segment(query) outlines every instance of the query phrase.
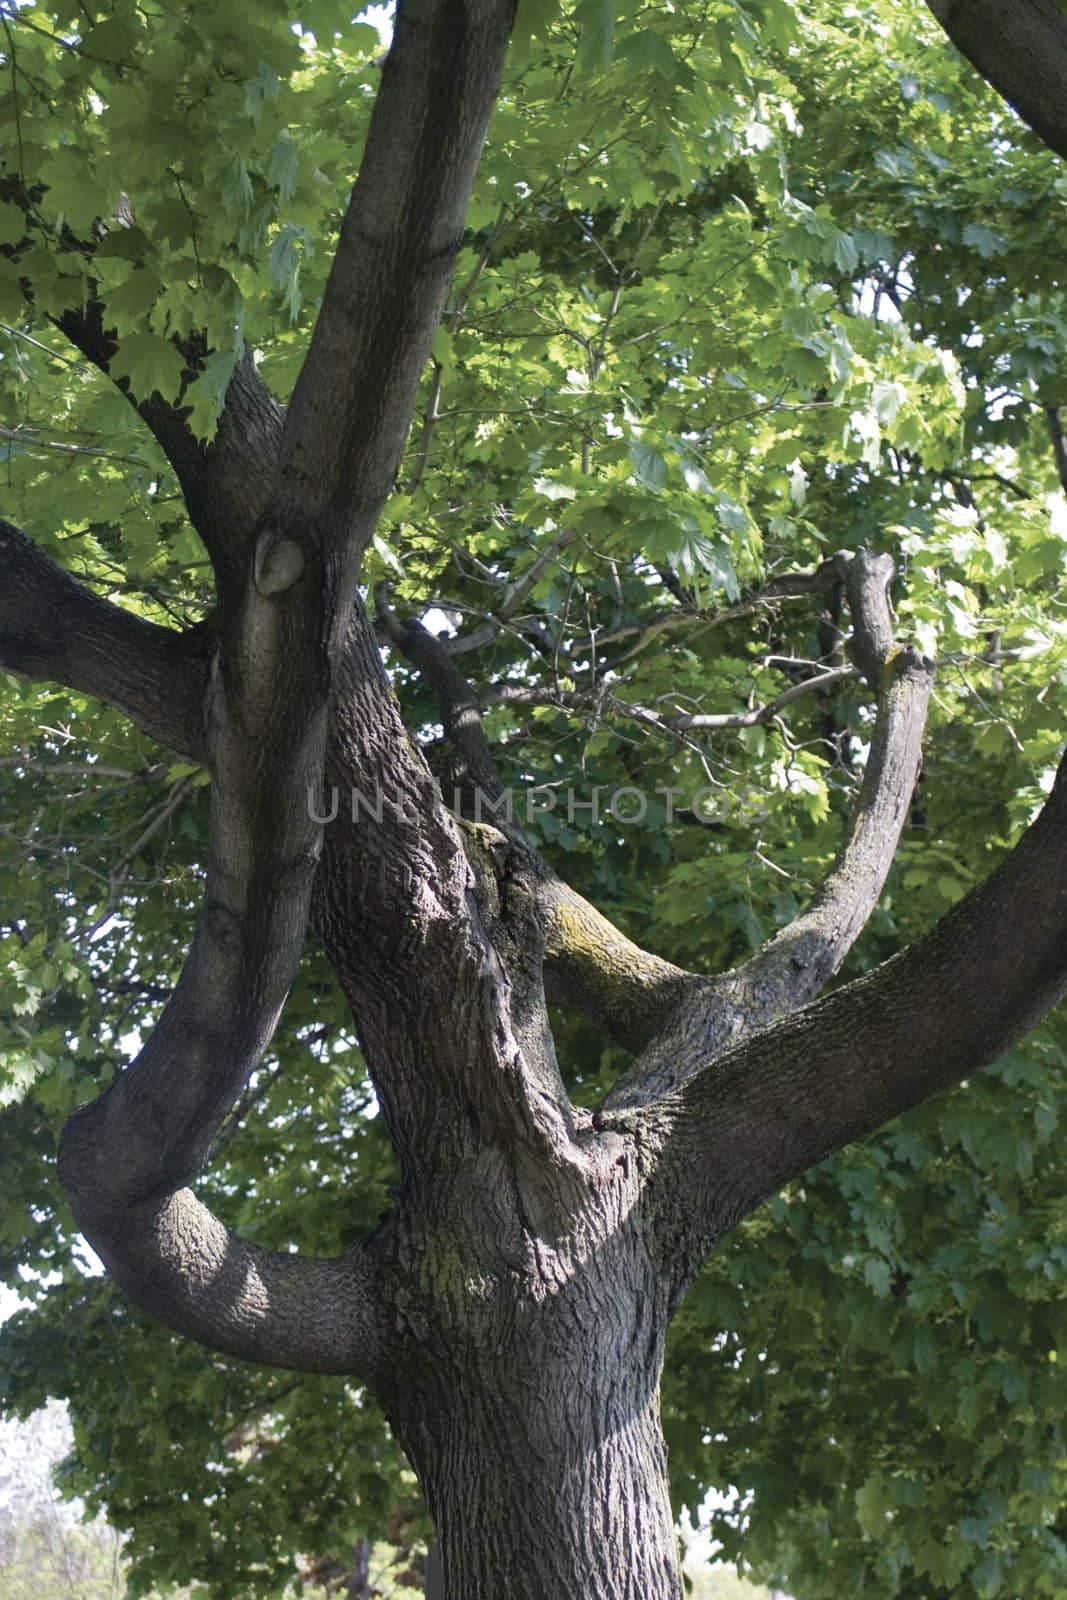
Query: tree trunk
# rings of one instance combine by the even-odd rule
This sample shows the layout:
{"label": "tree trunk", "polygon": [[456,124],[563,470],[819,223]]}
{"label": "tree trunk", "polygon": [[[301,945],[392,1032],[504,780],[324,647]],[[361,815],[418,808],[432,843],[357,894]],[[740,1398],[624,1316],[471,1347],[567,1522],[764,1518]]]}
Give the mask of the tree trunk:
{"label": "tree trunk", "polygon": [[[607,1245],[602,1263],[584,1268],[556,1291],[504,1283],[498,1305],[490,1284],[471,1281],[437,1328],[415,1316],[419,1336],[409,1345],[381,1397],[404,1450],[417,1473],[438,1534],[446,1600],[682,1600],[679,1547],[668,1492],[658,1390],[665,1317],[659,1291],[622,1288],[615,1274],[621,1253]],[[473,1298],[485,1296],[471,1317]]]}
{"label": "tree trunk", "polygon": [[405,1428],[402,1442],[417,1471],[438,1532],[447,1600],[677,1600],[683,1595],[677,1538],[667,1491],[666,1458],[655,1395],[641,1396],[630,1372],[620,1365],[614,1383],[590,1393],[579,1370],[565,1387],[542,1385],[529,1378],[520,1397],[456,1391],[456,1404],[421,1418],[417,1442]]}

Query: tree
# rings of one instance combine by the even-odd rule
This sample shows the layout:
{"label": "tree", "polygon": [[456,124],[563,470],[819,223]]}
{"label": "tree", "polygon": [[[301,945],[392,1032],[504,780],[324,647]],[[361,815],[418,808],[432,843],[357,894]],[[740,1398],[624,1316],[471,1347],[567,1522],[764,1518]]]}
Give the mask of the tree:
{"label": "tree", "polygon": [[[659,23],[583,4],[574,21],[530,14],[472,210],[467,204],[512,25],[507,6],[422,3],[401,8],[390,53],[325,4],[301,12],[302,43],[285,18],[94,16],[21,13],[7,23],[17,163],[5,174],[5,280],[16,338],[38,364],[6,379],[56,393],[103,445],[9,429],[38,543],[4,523],[0,658],[9,670],[101,700],[178,758],[166,798],[108,875],[93,931],[113,944],[110,984],[149,1003],[176,960],[176,929],[151,975],[122,961],[121,885],[206,772],[212,796],[203,910],[172,996],[132,1067],[112,1080],[117,1028],[96,1067],[107,1088],[67,1122],[58,1169],[76,1219],[117,1283],[169,1327],[239,1359],[357,1379],[375,1395],[418,1474],[441,1537],[451,1594],[554,1593],[676,1595],[680,1584],[657,1395],[666,1328],[711,1248],[790,1178],[996,1059],[1045,1015],[1063,990],[1062,780],[1011,851],[1019,789],[992,805],[998,867],[907,949],[819,999],[879,900],[911,803],[934,663],[894,635],[891,563],[865,531],[903,525],[911,616],[934,652],[1002,673],[1005,628],[1053,630],[1060,549],[1025,487],[1008,525],[1035,591],[1026,614],[985,517],[1020,497],[1002,466],[992,379],[1019,351],[994,351],[975,403],[937,337],[954,331],[966,380],[987,356],[952,277],[895,322],[843,306],[840,288],[863,281],[893,305],[945,269],[936,215],[902,251],[875,225],[898,183],[919,215],[922,182],[900,152],[828,198],[788,121],[792,8],[775,4]],[[826,856],[829,776],[854,803],[844,846],[806,909],[785,902],[771,938],[749,913],[715,935],[686,910],[684,966],[651,954],[593,907],[598,869],[547,809],[533,827],[574,855],[568,886],[505,811],[506,796],[569,779],[552,744],[562,715],[584,723],[585,772],[646,805],[649,775],[682,792],[685,841],[663,906],[701,880],[698,852],[729,874],[742,792],[703,829],[691,799],[710,733],[746,735],[756,803],[777,772],[808,801],[812,840],[781,807],[765,830],[785,861]],[[345,997],[400,1174],[381,1220],[340,1212],[335,1256],[296,1254],[223,1191],[213,1213],[188,1188],[232,1131],[231,1110],[270,1044],[309,923]],[[47,951],[20,915],[10,923],[17,1018],[54,992],[54,1045],[94,1058],[85,1005],[62,1008],[105,963],[71,946],[67,903]],[[109,483],[132,484],[128,520],[112,497],[76,547],[86,583],[52,560],[38,468],[42,448],[63,447]],[[330,206],[365,124],[365,148],[305,355],[298,320],[331,230]],[[1023,673],[1017,683],[1046,761],[1059,741],[1058,702]],[[758,654],[755,703],[726,713],[684,710],[684,696],[717,690],[734,701]],[[1026,283],[1052,357],[1057,289],[1043,260]],[[669,742],[665,773],[604,730],[633,724]],[[924,541],[913,512],[932,477],[958,501]],[[859,1512],[869,1539],[885,1529],[888,1481],[870,1473]],[[16,770],[54,778],[63,737],[45,732]],[[435,599],[454,617],[489,613],[445,642],[417,619]],[[564,1022],[558,1058],[546,1000],[585,1018],[628,1062]],[[971,220],[955,237],[983,262],[1003,249],[991,227]],[[818,748],[766,738],[799,702]],[[909,1581],[952,1586],[958,1576],[912,1548]],[[11,1078],[21,1089],[48,1066],[13,1036]],[[86,521],[81,476],[51,508],[57,525]],[[175,479],[213,570],[209,596],[172,486]],[[672,634],[685,648],[636,676],[628,662]],[[845,508],[856,538],[838,555],[819,547]],[[795,81],[813,96],[823,64],[810,47]],[[1012,260],[1034,246],[1026,188]],[[42,1091],[55,1107],[81,1093],[54,1073]],[[444,730],[428,762],[405,728]],[[322,959],[296,999],[309,1027]],[[540,391],[501,425],[519,378]],[[106,775],[72,731],[72,763]],[[750,630],[731,656],[716,637],[738,623]],[[892,1291],[889,1266],[872,1258],[871,1289]],[[970,292],[994,300],[1003,286],[992,269]],[[787,147],[810,199],[786,182]],[[475,690],[457,659],[480,651]],[[870,225],[842,227],[858,202]]]}

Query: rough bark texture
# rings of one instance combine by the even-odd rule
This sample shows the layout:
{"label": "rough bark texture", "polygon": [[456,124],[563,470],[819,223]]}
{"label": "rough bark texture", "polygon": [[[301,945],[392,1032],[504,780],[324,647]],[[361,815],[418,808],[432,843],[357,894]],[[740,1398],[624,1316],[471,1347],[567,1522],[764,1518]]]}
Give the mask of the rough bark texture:
{"label": "rough bark texture", "polygon": [[[912,797],[932,665],[893,639],[889,559],[862,551],[788,577],[722,615],[739,618],[785,596],[845,595],[852,623],[852,663],[830,669],[832,680],[864,678],[878,706],[870,758],[837,863],[810,908],[741,968],[713,979],[684,972],[636,946],[548,870],[516,827],[453,819],[404,729],[356,583],[360,559],[400,459],[416,386],[440,311],[511,24],[510,0],[402,0],[370,136],[312,345],[287,418],[247,365],[231,389],[216,444],[198,446],[179,411],[156,402],[138,409],[170,457],[215,568],[220,606],[212,621],[181,635],[131,618],[65,575],[19,530],[0,522],[0,666],[100,696],[173,751],[205,763],[212,777],[213,818],[204,909],[183,975],[142,1055],[110,1090],[70,1119],[60,1150],[60,1175],[80,1226],[132,1298],[177,1331],[250,1361],[355,1375],[376,1393],[414,1463],[439,1528],[449,1600],[676,1599],[682,1594],[658,1417],[658,1374],[668,1320],[711,1244],[767,1195],[818,1159],[976,1070],[1025,1032],[1067,989],[1067,777],[1006,863],[908,952],[818,1002],[877,901]],[[227,1232],[191,1192],[217,1130],[271,1038],[310,921],[346,994],[401,1168],[401,1189],[376,1231],[330,1262],[260,1251]],[[447,650],[381,599],[377,624],[436,693],[462,782],[493,792],[497,779],[478,704]],[[579,1008],[638,1056],[596,1116],[570,1104],[555,1061],[547,998]],[[332,790],[387,796],[376,815],[316,823],[306,802]],[[71,339],[106,371],[111,349],[93,306],[62,321]],[[1002,7],[944,4],[933,8],[963,40],[981,14],[993,39]],[[1037,65],[1016,96],[1038,127],[1049,88]],[[1003,12],[1052,27],[1051,6],[1014,0]],[[633,631],[635,651],[673,622],[661,617]]]}
{"label": "rough bark texture", "polygon": [[681,1600],[683,1592],[656,1395],[657,1372],[644,1372],[631,1346],[632,1319],[617,1308],[615,1321],[606,1321],[604,1304],[592,1295],[576,1310],[595,1331],[592,1350],[578,1346],[564,1363],[541,1361],[539,1382],[506,1383],[503,1368],[470,1365],[449,1384],[417,1387],[423,1410],[409,1423],[398,1409],[392,1412],[399,1439],[419,1471],[429,1508],[441,1532],[446,1594],[489,1600],[558,1600],[558,1596],[595,1596],[597,1600]]}

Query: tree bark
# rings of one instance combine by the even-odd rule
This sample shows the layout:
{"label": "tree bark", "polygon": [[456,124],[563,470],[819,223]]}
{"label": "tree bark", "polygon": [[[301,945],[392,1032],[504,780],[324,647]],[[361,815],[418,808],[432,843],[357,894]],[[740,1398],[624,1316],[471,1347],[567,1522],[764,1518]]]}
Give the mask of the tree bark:
{"label": "tree bark", "polygon": [[511,1392],[491,1390],[456,1371],[453,1383],[418,1390],[427,1408],[396,1431],[417,1473],[440,1540],[445,1600],[570,1600],[681,1600],[683,1593],[678,1544],[668,1493],[666,1459],[655,1386],[625,1346],[626,1318],[607,1328],[590,1303],[591,1324],[604,1338],[608,1355],[577,1349],[561,1364],[558,1351],[544,1368],[512,1376]]}
{"label": "tree bark", "polygon": [[[15,528],[0,522],[0,664],[101,695],[167,744],[206,762],[213,780],[212,838],[203,915],[176,993],[134,1065],[66,1125],[58,1171],[74,1212],[115,1278],[151,1313],[186,1335],[241,1358],[358,1377],[376,1394],[419,1476],[439,1533],[448,1600],[679,1600],[683,1592],[657,1402],[663,1343],[672,1312],[709,1247],[769,1193],[813,1162],[974,1071],[1036,1022],[1067,990],[1067,767],[1041,816],[1002,867],[907,953],[813,1006],[877,902],[909,806],[930,686],[930,663],[893,643],[887,560],[862,553],[777,582],[758,602],[845,584],[854,626],[853,663],[879,700],[870,761],[837,865],[810,909],[740,970],[714,978],[681,972],[634,946],[555,879],[519,838],[488,826],[471,838],[447,815],[405,730],[357,590],[360,558],[395,479],[419,378],[437,325],[512,22],[512,0],[405,0],[310,350],[285,419],[245,363],[214,446],[197,445],[176,408],[138,407],[169,456],[215,566],[220,610],[211,624],[180,636],[127,616],[60,572]],[[329,1262],[260,1250],[228,1232],[190,1192],[222,1121],[271,1038],[311,916],[351,1008],[402,1177],[380,1226]],[[555,1059],[545,981],[643,1054],[596,1116],[569,1102]],[[445,722],[472,782],[494,782],[477,699],[420,628],[393,636],[436,684]],[[1032,70],[1020,45],[1005,89],[1052,142],[1062,113],[1049,71]],[[326,784],[389,797],[374,823],[338,820],[323,834],[306,801]],[[936,3],[932,9],[979,57],[996,35],[996,5]],[[1039,67],[1065,33],[1047,0],[1010,0]],[[106,371],[111,345],[97,313],[67,321],[68,334]],[[669,618],[643,630],[621,660],[647,645]],[[752,714],[727,714],[704,725],[745,726]]]}
{"label": "tree bark", "polygon": [[[578,1136],[585,1149],[583,1195],[561,1229],[550,1220],[567,1209],[568,1184],[536,1182],[517,1172],[498,1195],[495,1216],[454,1204],[451,1157],[442,1153],[440,1191],[397,1231],[396,1268],[404,1277],[390,1358],[374,1389],[421,1483],[440,1541],[446,1600],[682,1600],[678,1543],[668,1489],[658,1387],[673,1288],[661,1265],[657,1240],[640,1203],[639,1162],[620,1140]],[[428,1232],[426,1214],[443,1219]]]}

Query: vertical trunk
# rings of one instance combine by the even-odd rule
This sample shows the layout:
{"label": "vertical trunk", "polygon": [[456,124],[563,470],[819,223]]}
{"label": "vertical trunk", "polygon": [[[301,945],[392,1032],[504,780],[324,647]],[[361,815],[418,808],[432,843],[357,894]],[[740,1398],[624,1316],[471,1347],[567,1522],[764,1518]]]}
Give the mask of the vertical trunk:
{"label": "vertical trunk", "polygon": [[666,1460],[655,1400],[640,1402],[621,1373],[619,1384],[598,1398],[578,1391],[583,1377],[575,1372],[573,1393],[556,1393],[543,1411],[554,1418],[555,1439],[533,1442],[522,1427],[527,1418],[504,1415],[491,1401],[446,1424],[446,1437],[435,1441],[431,1462],[422,1461],[420,1477],[440,1538],[445,1600],[610,1600],[682,1600],[678,1543],[666,1485]]}
{"label": "vertical trunk", "polygon": [[476,1314],[464,1340],[422,1327],[417,1348],[402,1355],[385,1406],[421,1484],[436,1526],[447,1600],[681,1600],[683,1592],[678,1543],[667,1488],[666,1455],[659,1418],[658,1383],[662,1351],[661,1308],[653,1294],[597,1293],[585,1278],[539,1300],[522,1293],[490,1318],[498,1343]]}

